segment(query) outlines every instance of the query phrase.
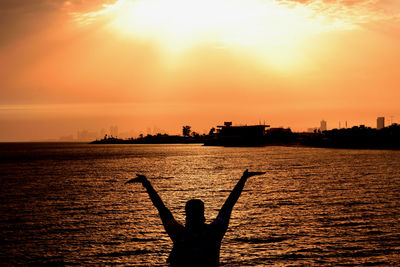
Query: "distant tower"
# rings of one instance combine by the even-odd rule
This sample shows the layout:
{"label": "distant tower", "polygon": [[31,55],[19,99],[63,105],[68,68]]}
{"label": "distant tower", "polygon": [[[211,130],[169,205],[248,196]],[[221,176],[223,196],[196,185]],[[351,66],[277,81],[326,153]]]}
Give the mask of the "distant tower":
{"label": "distant tower", "polygon": [[384,127],[385,122],[385,118],[383,117],[378,117],[377,120],[377,128],[378,130],[384,128],[385,126]]}
{"label": "distant tower", "polygon": [[325,120],[321,120],[320,125],[320,130],[322,131],[326,131],[327,129],[327,122]]}

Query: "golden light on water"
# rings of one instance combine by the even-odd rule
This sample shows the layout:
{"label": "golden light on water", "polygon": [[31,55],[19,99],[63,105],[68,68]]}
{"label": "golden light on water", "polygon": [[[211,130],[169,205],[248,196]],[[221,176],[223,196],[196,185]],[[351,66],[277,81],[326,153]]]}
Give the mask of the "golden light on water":
{"label": "golden light on water", "polygon": [[96,12],[77,14],[76,18],[81,22],[87,23],[97,19],[105,19],[108,29],[124,37],[149,41],[156,41],[166,53],[175,55],[193,48],[205,45],[211,45],[216,48],[220,48],[251,55],[269,65],[273,65],[279,69],[286,68],[304,63],[302,57],[302,47],[308,44],[309,38],[325,32],[354,29],[358,26],[344,16],[330,16],[327,11],[321,12],[312,5],[307,5],[292,3],[285,3],[274,1],[246,0],[205,0],[201,1],[189,0],[173,0],[169,1],[157,0],[145,0],[137,1],[119,0],[115,4],[107,5],[101,10]]}

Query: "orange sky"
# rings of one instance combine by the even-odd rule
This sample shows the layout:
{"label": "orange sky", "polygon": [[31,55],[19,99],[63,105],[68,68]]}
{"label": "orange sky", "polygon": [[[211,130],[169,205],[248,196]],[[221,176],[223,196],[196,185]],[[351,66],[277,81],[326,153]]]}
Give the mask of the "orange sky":
{"label": "orange sky", "polygon": [[201,133],[228,120],[238,124],[265,122],[274,127],[285,126],[297,131],[319,126],[320,119],[328,120],[328,128],[336,128],[347,120],[349,126],[363,124],[375,126],[377,116],[385,116],[387,121],[400,122],[400,2],[395,0],[304,0],[300,1],[258,0],[167,0],[73,1],[37,0],[21,1],[5,0],[0,3],[0,61],[0,141],[13,141],[55,139],[84,129],[95,131],[117,124],[120,131],[134,134],[155,132],[180,133],[182,125],[191,125],[194,130]]}

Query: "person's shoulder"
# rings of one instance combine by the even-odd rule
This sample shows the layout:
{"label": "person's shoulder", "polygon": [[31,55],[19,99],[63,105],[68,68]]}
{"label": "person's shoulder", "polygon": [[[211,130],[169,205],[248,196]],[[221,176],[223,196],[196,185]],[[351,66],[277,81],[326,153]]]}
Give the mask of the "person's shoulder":
{"label": "person's shoulder", "polygon": [[169,230],[178,231],[183,231],[185,227],[179,222],[177,221],[173,218],[170,219],[164,222],[165,227],[171,229]]}
{"label": "person's shoulder", "polygon": [[173,242],[175,242],[183,235],[185,227],[180,223],[173,218],[171,218],[163,223],[164,225],[164,227],[168,235],[169,235]]}
{"label": "person's shoulder", "polygon": [[218,215],[212,223],[212,225],[221,225],[226,224],[229,220],[229,218],[227,218],[224,216],[219,215],[219,217]]}
{"label": "person's shoulder", "polygon": [[222,227],[222,229],[225,228],[228,222],[225,218],[218,216],[210,225],[209,223],[209,228],[212,229],[220,230]]}

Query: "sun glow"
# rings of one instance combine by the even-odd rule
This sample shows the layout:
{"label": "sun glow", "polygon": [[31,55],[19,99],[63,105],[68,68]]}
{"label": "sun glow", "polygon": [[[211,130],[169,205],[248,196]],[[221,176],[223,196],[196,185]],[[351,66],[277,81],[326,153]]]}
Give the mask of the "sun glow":
{"label": "sun glow", "polygon": [[319,13],[309,6],[296,3],[285,3],[269,0],[201,0],[139,0],[135,1],[119,0],[114,4],[105,6],[101,11],[78,15],[79,20],[86,23],[101,17],[107,17],[107,26],[111,31],[116,32],[130,38],[156,41],[169,53],[176,54],[186,50],[204,45],[211,45],[217,48],[228,49],[254,56],[269,65],[279,68],[287,68],[294,65],[303,64],[301,46],[312,36],[328,31],[353,29],[358,26],[343,19],[339,19],[334,16],[329,16],[325,13]]}

